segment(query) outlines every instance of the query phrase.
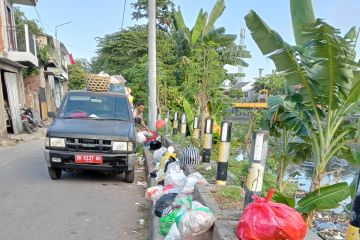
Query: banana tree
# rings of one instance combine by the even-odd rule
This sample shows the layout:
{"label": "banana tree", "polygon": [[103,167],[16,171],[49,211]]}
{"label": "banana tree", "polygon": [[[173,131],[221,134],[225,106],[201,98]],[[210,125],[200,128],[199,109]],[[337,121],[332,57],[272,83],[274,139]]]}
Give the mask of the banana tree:
{"label": "banana tree", "polygon": [[[265,114],[265,121],[264,127],[269,129],[270,133],[274,138],[276,145],[280,145],[280,149],[276,154],[279,160],[277,172],[277,188],[283,193],[283,183],[285,171],[290,161],[297,162],[301,159],[305,160],[309,158],[309,144],[301,140],[301,137],[308,136],[308,132],[302,122],[302,117],[301,112],[296,111],[296,103],[290,101],[285,99],[285,96],[278,95],[269,97],[268,102],[269,108]],[[301,148],[301,152],[297,150]]]}
{"label": "banana tree", "polygon": [[253,10],[245,18],[247,26],[251,30],[253,38],[264,55],[268,55],[273,61],[278,71],[283,73],[289,85],[294,91],[287,97],[296,104],[296,108],[302,117],[301,121],[308,133],[308,137],[301,137],[305,142],[311,145],[311,154],[315,165],[310,192],[316,191],[321,187],[320,182],[324,174],[325,168],[330,159],[335,156],[345,158],[349,161],[353,160],[351,145],[356,126],[347,121],[348,117],[357,106],[360,96],[360,84],[359,63],[355,62],[352,33],[341,37],[340,32],[325,22],[319,19],[303,27],[302,35],[307,39],[303,45],[295,47],[289,45],[257,15]]}
{"label": "banana tree", "polygon": [[[194,76],[193,71],[191,73],[195,79],[190,79],[199,90],[198,94],[201,117],[203,121],[207,117],[206,108],[209,97],[207,93],[210,87],[209,83],[211,79],[210,68],[213,54],[215,49],[217,54],[217,58],[221,66],[221,71],[223,71],[222,67],[226,64],[239,65],[247,66],[247,64],[241,59],[250,57],[249,52],[240,47],[235,44],[236,35],[230,34],[225,34],[225,28],[223,27],[215,28],[214,26],[216,21],[222,14],[225,8],[224,0],[217,0],[217,1],[209,15],[201,9],[198,14],[195,24],[191,30],[186,27],[180,8],[174,12],[174,26],[173,37],[177,45],[176,50],[178,58],[182,63],[187,63],[186,65],[182,64],[178,65],[183,67],[178,70],[186,68],[191,64],[199,66],[201,70],[200,73]],[[186,71],[180,71],[181,74],[184,81],[189,80],[190,76]],[[199,55],[197,57],[193,55]]]}

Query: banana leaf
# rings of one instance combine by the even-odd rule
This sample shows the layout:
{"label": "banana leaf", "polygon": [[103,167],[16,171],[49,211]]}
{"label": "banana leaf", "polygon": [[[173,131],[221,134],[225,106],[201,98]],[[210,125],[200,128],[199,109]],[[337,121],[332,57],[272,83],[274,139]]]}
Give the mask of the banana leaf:
{"label": "banana leaf", "polygon": [[350,190],[349,185],[345,182],[341,182],[343,183],[339,183],[321,188],[315,191],[310,193],[301,199],[298,203],[296,210],[301,213],[308,213],[314,210],[319,210],[330,209],[338,207],[340,202],[346,199],[350,194]]}
{"label": "banana leaf", "polygon": [[187,121],[188,126],[190,130],[190,133],[192,133],[193,127],[194,115],[189,102],[188,102],[186,98],[183,98],[183,105],[184,111],[186,115]]}
{"label": "banana leaf", "polygon": [[216,21],[222,14],[225,8],[225,5],[224,0],[217,0],[217,1],[212,10],[210,14],[209,19],[205,27],[203,35],[205,36],[206,35],[213,30],[214,30],[214,25]]}
{"label": "banana leaf", "polygon": [[203,13],[203,9],[201,9],[198,14],[198,16],[196,20],[196,22],[192,30],[191,36],[192,42],[192,44],[194,44],[198,41],[200,37],[202,37],[203,30],[207,20],[207,12]]}

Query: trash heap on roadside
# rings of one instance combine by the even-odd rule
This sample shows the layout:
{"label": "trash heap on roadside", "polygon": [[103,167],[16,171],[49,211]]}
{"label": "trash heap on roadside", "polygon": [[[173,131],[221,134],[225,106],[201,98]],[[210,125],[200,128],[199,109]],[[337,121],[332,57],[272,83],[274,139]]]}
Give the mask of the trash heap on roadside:
{"label": "trash heap on roadside", "polygon": [[155,166],[154,171],[150,173],[150,177],[155,179],[158,185],[148,188],[144,197],[152,201],[154,208],[154,214],[160,218],[160,234],[164,236],[165,240],[198,239],[210,239],[210,231],[208,231],[213,225],[216,219],[210,209],[198,202],[193,200],[193,195],[196,184],[207,185],[207,181],[200,173],[196,172],[186,176],[181,166],[179,159],[178,160],[173,146],[166,148],[161,146],[161,143],[157,141],[152,141],[149,148],[153,151],[153,157]]}

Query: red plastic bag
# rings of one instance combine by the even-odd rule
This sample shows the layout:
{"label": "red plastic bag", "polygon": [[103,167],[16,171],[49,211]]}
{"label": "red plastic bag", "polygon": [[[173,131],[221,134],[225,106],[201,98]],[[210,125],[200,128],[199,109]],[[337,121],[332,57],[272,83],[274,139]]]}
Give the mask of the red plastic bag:
{"label": "red plastic bag", "polygon": [[305,222],[300,214],[285,204],[270,202],[270,200],[275,190],[274,189],[270,189],[267,195],[266,199],[260,197],[254,196],[254,202],[248,205],[245,209],[241,217],[240,217],[236,232],[237,237],[241,240],[268,240],[272,239],[281,240],[303,240],[306,234],[306,230],[307,230]]}

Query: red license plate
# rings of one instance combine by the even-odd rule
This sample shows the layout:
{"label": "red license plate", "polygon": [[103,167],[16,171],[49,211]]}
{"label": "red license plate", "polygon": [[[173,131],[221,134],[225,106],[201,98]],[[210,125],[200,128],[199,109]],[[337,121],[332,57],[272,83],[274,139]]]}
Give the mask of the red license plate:
{"label": "red license plate", "polygon": [[75,155],[75,163],[82,164],[103,164],[103,156],[97,155]]}

